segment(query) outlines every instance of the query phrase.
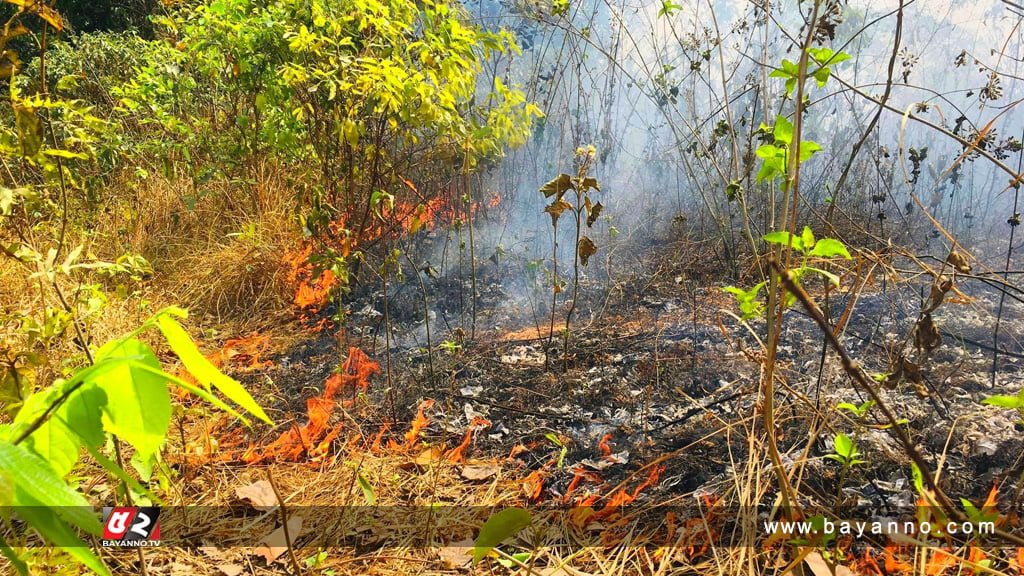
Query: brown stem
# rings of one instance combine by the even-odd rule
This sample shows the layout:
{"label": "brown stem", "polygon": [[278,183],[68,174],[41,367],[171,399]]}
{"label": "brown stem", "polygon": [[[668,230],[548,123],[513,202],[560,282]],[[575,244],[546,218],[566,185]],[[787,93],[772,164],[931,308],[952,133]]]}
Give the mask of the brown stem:
{"label": "brown stem", "polygon": [[[870,378],[854,359],[853,360],[830,328],[822,312],[802,287],[795,282],[790,272],[783,269],[773,257],[769,262],[786,290],[794,295],[801,303],[822,331],[828,343],[840,357],[843,369],[875,403],[889,423],[889,431],[901,445],[904,451],[921,472],[924,483],[934,495],[937,502],[944,513],[960,522],[966,522],[970,519],[954,506],[950,498],[937,484],[924,457],[881,396]],[[1024,545],[1024,538],[997,528],[993,534],[1018,546]]]}
{"label": "brown stem", "polygon": [[288,525],[287,513],[284,501],[269,468],[267,470],[267,477],[273,491],[278,502],[278,509],[280,514],[284,536],[291,564],[296,576],[300,576],[302,571],[293,547],[293,542]]}

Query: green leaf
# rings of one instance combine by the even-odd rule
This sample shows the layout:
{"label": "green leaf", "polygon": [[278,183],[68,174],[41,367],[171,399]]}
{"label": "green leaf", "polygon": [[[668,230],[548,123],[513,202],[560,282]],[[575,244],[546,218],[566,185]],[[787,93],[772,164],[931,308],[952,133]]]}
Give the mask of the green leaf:
{"label": "green leaf", "polygon": [[1024,400],[1020,396],[1000,395],[992,395],[982,400],[982,404],[990,405],[1004,408],[1017,409],[1024,407]]}
{"label": "green leaf", "polygon": [[797,81],[797,77],[795,76],[786,81],[785,86],[785,91],[787,96],[791,96],[795,89]]}
{"label": "green leaf", "polygon": [[811,141],[801,141],[800,146],[799,159],[800,163],[806,162],[809,159],[816,153],[822,150],[822,148],[818,143]]}
{"label": "green leaf", "polygon": [[761,182],[766,180],[771,181],[786,173],[786,168],[783,155],[772,158],[765,159],[757,175],[757,181]]}
{"label": "green leaf", "polygon": [[373,488],[367,479],[360,473],[357,476],[357,481],[363,493],[366,503],[371,506],[376,505],[377,500]]}
{"label": "green leaf", "polygon": [[500,543],[530,525],[532,521],[532,516],[528,511],[518,508],[508,508],[493,515],[485,522],[475,542],[473,553],[473,564],[477,563],[491,552]]}
{"label": "green leaf", "polygon": [[793,124],[784,116],[778,114],[773,132],[775,140],[789,146],[792,142],[794,128]]}
{"label": "green leaf", "polygon": [[244,387],[237,381],[223,374],[203,356],[183,328],[174,320],[168,316],[162,316],[157,319],[157,323],[172,349],[192,376],[205,386],[214,386],[227,398],[258,418],[268,423],[273,423]]}
{"label": "green leaf", "polygon": [[855,414],[859,414],[859,410],[857,406],[856,406],[851,403],[846,402],[842,402],[836,405],[836,409],[841,410],[846,410]]}
{"label": "green leaf", "polygon": [[132,359],[135,363],[149,366],[152,370],[143,370],[128,362],[121,362],[118,367],[94,379],[97,386],[106,392],[107,400],[102,412],[104,429],[131,444],[142,462],[151,461],[159,451],[165,439],[169,425],[172,411],[167,379],[162,377],[159,360],[148,346],[135,338],[113,342],[101,348],[96,354],[97,359]]}
{"label": "green leaf", "polygon": [[925,490],[924,485],[923,473],[920,469],[915,463],[911,463],[911,467],[912,477],[913,483],[916,489],[919,494],[923,494]]}
{"label": "green leaf", "polygon": [[765,144],[758,147],[755,153],[759,158],[766,159],[775,158],[784,154],[784,150],[770,144]]}
{"label": "green leaf", "polygon": [[840,279],[837,275],[819,268],[811,267],[806,267],[806,269],[817,273],[825,277],[830,283],[833,287],[838,287],[840,283]]}
{"label": "green leaf", "polygon": [[668,16],[672,16],[678,10],[682,9],[682,5],[677,4],[671,0],[662,0],[662,5],[658,12],[658,17]]}
{"label": "green leaf", "polygon": [[801,234],[801,241],[804,248],[805,249],[812,247],[815,243],[815,237],[812,231],[809,226],[805,226]]}
{"label": "green leaf", "polygon": [[[106,575],[110,574],[105,565],[93,554],[89,548],[62,519],[58,508],[46,507],[43,502],[22,494],[17,514],[50,543],[61,548],[88,568],[97,574]],[[99,532],[103,529],[93,515],[90,514]]]}
{"label": "green leaf", "polygon": [[857,455],[857,451],[853,440],[845,434],[840,433],[835,436],[833,443],[835,453],[840,456],[848,460]]}
{"label": "green leaf", "polygon": [[[63,421],[55,418],[56,412],[25,439],[22,445],[48,463],[51,469],[60,477],[66,476],[78,461],[81,441],[78,435],[71,431]],[[54,386],[35,393],[28,397],[23,407],[16,417],[13,423],[16,431],[19,427],[27,427],[44,415],[47,410],[62,395],[62,387]],[[94,418],[98,423],[98,412]],[[56,411],[64,410],[64,405]]]}
{"label": "green leaf", "polygon": [[66,521],[90,533],[97,534],[101,533],[102,527],[85,498],[66,484],[41,457],[30,452],[25,448],[0,440],[0,468],[13,483],[20,494],[16,498],[15,506],[28,506],[35,502],[42,506],[50,507]]}
{"label": "green leaf", "polygon": [[852,257],[843,243],[838,240],[828,238],[818,240],[808,255],[817,257],[832,258],[838,256],[848,260],[852,259]]}
{"label": "green leaf", "polygon": [[804,250],[804,246],[802,238],[791,234],[787,231],[773,231],[763,236],[763,240],[768,243],[777,244],[784,246],[790,246],[794,249],[802,252]]}
{"label": "green leaf", "polygon": [[813,74],[813,76],[817,83],[819,88],[825,86],[827,82],[830,77],[831,72],[830,68],[826,67],[822,67]]}
{"label": "green leaf", "polygon": [[45,149],[42,154],[50,156],[68,159],[88,159],[88,155],[83,153],[78,153],[60,149]]}
{"label": "green leaf", "polygon": [[20,576],[28,576],[28,566],[14,551],[6,542],[0,534],[0,553],[7,559],[10,564]]}

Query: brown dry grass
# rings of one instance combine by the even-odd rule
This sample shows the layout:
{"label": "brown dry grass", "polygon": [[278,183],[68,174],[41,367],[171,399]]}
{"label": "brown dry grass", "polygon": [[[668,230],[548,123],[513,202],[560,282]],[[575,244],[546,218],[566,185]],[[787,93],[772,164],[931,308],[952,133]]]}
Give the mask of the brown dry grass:
{"label": "brown dry grass", "polygon": [[[300,240],[294,218],[296,211],[294,194],[275,169],[263,167],[248,184],[219,183],[197,191],[186,184],[154,179],[136,194],[138,221],[134,223],[126,246],[132,251],[139,252],[151,260],[172,300],[199,313],[205,323],[231,324],[238,333],[277,323],[289,308],[293,289],[285,280],[285,254],[299,245]],[[195,198],[192,208],[186,204]]]}

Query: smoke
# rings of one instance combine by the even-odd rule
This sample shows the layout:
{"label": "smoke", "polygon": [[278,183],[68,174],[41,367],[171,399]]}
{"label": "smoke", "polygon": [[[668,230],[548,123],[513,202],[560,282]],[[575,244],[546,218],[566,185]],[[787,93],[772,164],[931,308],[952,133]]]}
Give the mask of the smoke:
{"label": "smoke", "polygon": [[[629,266],[652,245],[689,235],[714,241],[723,259],[750,254],[743,215],[754,239],[771,229],[780,191],[757,182],[759,127],[794,109],[784,92],[784,80],[768,76],[786,59],[797,61],[807,13],[797,13],[794,4],[727,0],[690,3],[592,0],[570,3],[562,14],[547,3],[481,1],[466,4],[472,18],[482,26],[512,30],[523,53],[498,60],[480,82],[485,92],[495,77],[522,88],[545,112],[529,142],[469,182],[479,207],[473,221],[460,230],[434,230],[426,256],[443,278],[424,280],[434,286],[452,283],[433,298],[438,325],[454,315],[452,290],[458,285],[459,318],[465,317],[469,296],[470,250],[477,256],[477,293],[514,315],[543,318],[549,311],[554,249],[561,280],[570,280],[575,234],[572,218],[562,217],[556,234],[539,187],[562,173],[575,174],[575,148],[594,144],[599,152],[590,174],[602,185],[595,196],[606,208],[588,234],[600,249],[583,274],[584,281],[606,281],[614,271],[609,256]],[[866,139],[837,202],[840,213],[873,234],[943,256],[949,251],[914,197],[968,249],[994,266],[1004,254],[1013,197],[1007,172],[975,153],[963,159],[964,145],[928,124],[975,143],[1010,169],[1016,169],[1023,121],[1017,111],[1022,41],[1018,18],[999,1],[906,2],[889,101],[874,132],[863,135],[879,104],[870,100],[883,94],[896,34],[898,0],[855,0],[841,6],[842,19],[826,44],[852,58],[832,67],[832,76],[823,88],[810,80],[803,139],[817,141],[825,150],[803,165],[801,222],[815,227],[837,193],[835,187],[857,141]],[[735,182],[744,202],[726,192]]]}

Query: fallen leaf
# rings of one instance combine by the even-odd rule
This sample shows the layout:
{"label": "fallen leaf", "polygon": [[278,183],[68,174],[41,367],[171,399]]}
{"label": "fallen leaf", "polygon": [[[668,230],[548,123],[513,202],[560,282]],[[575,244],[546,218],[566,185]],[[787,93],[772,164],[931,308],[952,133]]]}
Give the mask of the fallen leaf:
{"label": "fallen leaf", "polygon": [[430,447],[419,454],[413,461],[414,464],[421,467],[426,467],[441,458],[442,454],[441,450],[437,447]]}
{"label": "fallen leaf", "polygon": [[236,488],[235,493],[239,499],[249,501],[255,508],[272,508],[278,506],[279,503],[272,486],[268,480],[261,480],[248,485]]}
{"label": "fallen leaf", "polygon": [[452,569],[465,567],[469,565],[472,560],[472,551],[474,547],[474,542],[470,539],[453,543],[449,546],[443,547],[438,549],[438,555],[448,568]]}
{"label": "fallen leaf", "polygon": [[500,470],[499,466],[492,464],[484,464],[482,465],[470,465],[464,466],[461,472],[461,476],[468,480],[483,480],[496,475]]}
{"label": "fallen leaf", "polygon": [[834,571],[830,566],[818,552],[811,552],[803,559],[810,569],[814,576],[855,576],[853,572],[847,567],[838,564],[834,566]]}
{"label": "fallen leaf", "polygon": [[240,565],[236,564],[226,564],[222,565],[218,565],[217,568],[220,572],[226,576],[237,576],[244,571],[244,567]]}
{"label": "fallen leaf", "polygon": [[[284,527],[275,530],[269,534],[260,541],[262,545],[258,547],[253,551],[253,555],[263,556],[269,566],[288,551],[287,542],[285,536]],[[296,516],[288,520],[287,524],[290,538],[291,537],[293,544],[300,534],[303,521],[303,517]]]}

